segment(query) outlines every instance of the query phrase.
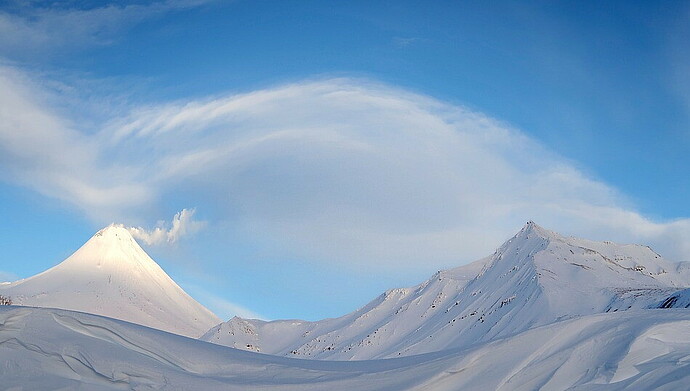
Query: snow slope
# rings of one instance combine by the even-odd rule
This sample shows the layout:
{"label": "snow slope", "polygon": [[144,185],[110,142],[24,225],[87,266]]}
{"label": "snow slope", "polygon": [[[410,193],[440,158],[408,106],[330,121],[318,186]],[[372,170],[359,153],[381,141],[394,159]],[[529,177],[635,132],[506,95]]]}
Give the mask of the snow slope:
{"label": "snow slope", "polygon": [[389,290],[359,310],[339,318],[312,322],[296,320],[266,321],[234,318],[211,329],[201,339],[217,344],[283,356],[337,360],[359,360],[404,356],[463,347],[512,335],[531,328],[578,316],[632,309],[666,307],[683,307],[690,302],[690,294],[682,289],[690,286],[690,269],[686,263],[675,263],[665,260],[646,246],[618,244],[563,237],[530,222],[491,256],[469,265],[437,273],[430,279],[415,287]]}
{"label": "snow slope", "polygon": [[35,276],[15,282],[0,284],[0,294],[11,297],[14,303],[19,305],[68,309],[92,313],[132,322],[196,338],[221,321],[216,316],[184,292],[142,249],[127,230],[121,226],[112,225],[99,231],[77,251],[57,266]]}
{"label": "snow slope", "polygon": [[21,307],[0,307],[0,376],[2,389],[25,390],[321,390],[337,391],[366,390],[560,390],[684,390],[690,382],[690,311],[649,309],[592,315],[539,327],[511,337],[471,347],[393,359],[366,361],[339,361],[307,360],[265,355],[229,348],[99,316],[62,310]]}

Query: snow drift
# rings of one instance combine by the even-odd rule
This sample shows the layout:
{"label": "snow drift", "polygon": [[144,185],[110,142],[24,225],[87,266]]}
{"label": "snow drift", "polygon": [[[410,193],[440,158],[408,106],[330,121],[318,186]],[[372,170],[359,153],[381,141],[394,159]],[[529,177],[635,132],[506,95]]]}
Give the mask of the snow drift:
{"label": "snow drift", "polygon": [[457,349],[400,358],[369,361],[333,361],[296,359],[259,354],[207,343],[124,322],[93,315],[62,310],[19,307],[0,307],[0,377],[3,389],[124,390],[325,390],[333,391],[370,390],[565,390],[615,390],[684,389],[690,381],[690,312],[685,310],[637,310],[586,316],[541,327],[511,337],[464,349]]}

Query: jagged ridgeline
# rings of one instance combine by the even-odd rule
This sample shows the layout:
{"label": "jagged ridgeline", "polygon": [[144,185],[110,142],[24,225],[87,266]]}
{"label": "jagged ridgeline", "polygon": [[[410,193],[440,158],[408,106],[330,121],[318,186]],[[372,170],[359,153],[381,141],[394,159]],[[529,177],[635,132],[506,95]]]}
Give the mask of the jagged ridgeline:
{"label": "jagged ridgeline", "polygon": [[666,260],[647,246],[619,244],[564,237],[529,221],[517,234],[506,242],[492,255],[468,265],[437,273],[428,280],[414,287],[389,290],[360,309],[343,317],[313,322],[294,320],[265,321],[234,318],[211,329],[202,339],[210,342],[243,349],[290,357],[342,360],[398,357],[462,347],[503,337],[557,321],[591,314],[648,308],[687,307],[690,303],[690,270],[689,263],[677,263]]}

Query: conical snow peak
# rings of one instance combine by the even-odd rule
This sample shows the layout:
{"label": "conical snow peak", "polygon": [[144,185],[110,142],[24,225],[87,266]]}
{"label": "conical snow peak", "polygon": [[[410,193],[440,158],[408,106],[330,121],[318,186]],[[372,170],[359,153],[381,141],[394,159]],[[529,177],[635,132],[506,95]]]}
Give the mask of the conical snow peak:
{"label": "conical snow peak", "polygon": [[153,270],[159,268],[156,264],[141,247],[124,225],[112,224],[100,230],[95,234],[79,249],[70,257],[62,263],[78,263],[84,265],[97,265],[100,267],[108,266],[121,268],[126,264],[138,268],[142,267]]}
{"label": "conical snow peak", "polygon": [[130,232],[124,225],[120,224],[112,224],[96,232],[92,238],[100,238],[103,240],[135,240]]}
{"label": "conical snow peak", "polygon": [[35,306],[60,308],[87,312],[132,322],[196,338],[220,321],[216,316],[184,292],[139,245],[124,225],[113,224],[100,230],[75,252],[61,263],[37,275],[5,286],[4,291],[7,295],[18,298],[18,304]]}

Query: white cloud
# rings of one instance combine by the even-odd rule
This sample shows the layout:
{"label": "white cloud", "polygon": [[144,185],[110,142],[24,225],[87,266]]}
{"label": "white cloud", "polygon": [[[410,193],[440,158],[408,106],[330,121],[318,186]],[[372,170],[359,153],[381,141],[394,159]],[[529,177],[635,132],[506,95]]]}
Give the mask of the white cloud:
{"label": "white cloud", "polygon": [[124,5],[118,2],[112,2],[97,7],[81,8],[68,3],[55,3],[48,6],[30,2],[17,2],[12,6],[0,11],[0,46],[0,52],[9,57],[32,55],[44,56],[48,53],[57,52],[66,48],[109,44],[124,30],[143,21],[171,11],[192,8],[214,0],[169,0],[167,1],[154,1],[147,4],[130,4]]}
{"label": "white cloud", "polygon": [[[523,133],[485,115],[404,90],[360,80],[338,79],[308,81],[243,94],[136,108],[126,118],[114,118],[94,135],[73,130],[68,122],[35,103],[27,89],[16,78],[4,79],[8,89],[0,88],[0,98],[15,106],[2,112],[0,148],[17,158],[1,160],[5,179],[25,184],[41,192],[78,205],[97,221],[106,214],[110,221],[124,221],[128,215],[155,220],[155,204],[172,200],[201,206],[276,256],[298,257],[359,267],[363,265],[409,268],[432,264],[443,268],[484,256],[529,219],[563,233],[601,239],[650,244],[669,259],[690,259],[690,220],[653,221],[637,213],[626,197],[601,181],[591,178]],[[168,241],[168,229],[159,228],[148,235]],[[21,137],[11,132],[16,127],[27,129]],[[43,145],[26,140],[50,140]],[[27,102],[24,107],[11,102]]]}
{"label": "white cloud", "polygon": [[126,210],[129,205],[141,205],[151,200],[151,189],[133,179],[139,169],[130,167],[125,163],[118,165],[105,161],[102,147],[97,140],[75,129],[69,120],[62,117],[49,104],[49,95],[39,83],[33,81],[30,76],[14,68],[0,65],[0,168],[0,179],[15,182],[36,190],[43,194],[76,205],[96,220],[107,221]]}
{"label": "white cloud", "polygon": [[139,239],[150,245],[171,244],[176,243],[181,237],[193,234],[202,229],[206,222],[201,221],[194,221],[193,217],[195,213],[195,209],[183,209],[173,217],[171,224],[167,224],[163,221],[159,221],[158,226],[151,230],[147,230],[140,227],[126,227],[135,239]]}
{"label": "white cloud", "polygon": [[345,79],[307,82],[213,100],[188,102],[144,109],[110,128],[114,140],[122,145],[157,143],[162,153],[156,169],[158,182],[171,184],[183,178],[213,194],[219,194],[240,216],[232,216],[259,241],[295,256],[360,263],[403,264],[427,258],[448,265],[482,256],[530,218],[556,230],[597,238],[658,244],[666,255],[675,259],[688,258],[687,240],[667,240],[674,235],[688,238],[688,220],[656,224],[633,211],[625,197],[607,185],[589,177],[524,134],[482,114],[397,89],[365,82]]}

